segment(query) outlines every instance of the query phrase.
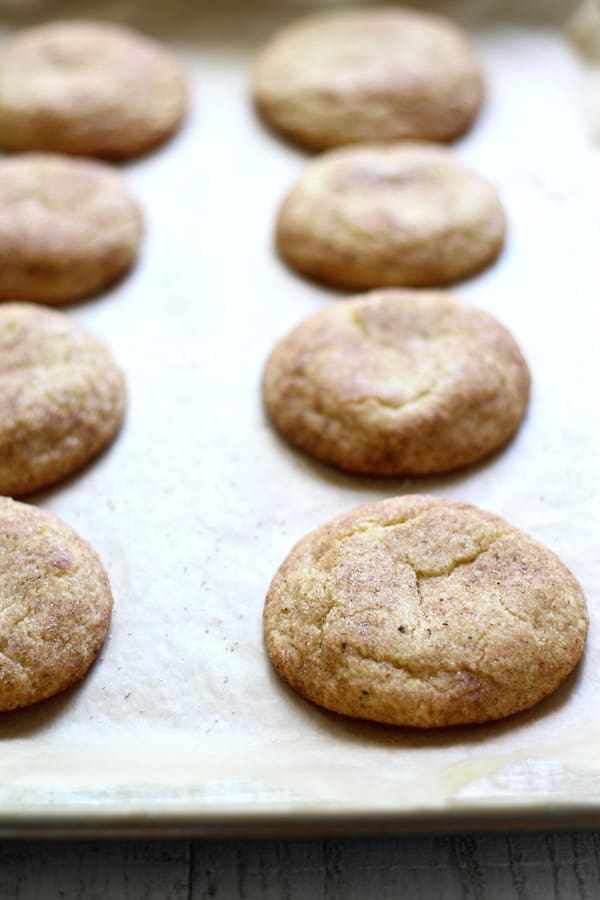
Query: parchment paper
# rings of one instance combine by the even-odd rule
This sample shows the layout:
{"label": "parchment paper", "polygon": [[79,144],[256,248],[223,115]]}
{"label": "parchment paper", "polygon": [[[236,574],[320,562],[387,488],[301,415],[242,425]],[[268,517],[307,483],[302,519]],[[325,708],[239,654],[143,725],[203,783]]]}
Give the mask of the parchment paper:
{"label": "parchment paper", "polygon": [[[122,170],[144,208],[148,227],[141,262],[133,274],[113,291],[67,313],[105,339],[127,372],[130,395],[127,423],[113,447],[79,476],[32,500],[65,519],[97,548],[109,571],[116,600],[111,633],[100,660],[81,686],[41,705],[0,717],[0,827],[4,833],[55,828],[169,829],[176,823],[206,831],[262,824],[332,826],[359,818],[377,827],[385,821],[409,827],[423,818],[465,824],[485,815],[518,822],[534,811],[548,818],[585,812],[600,819],[600,717],[598,557],[598,240],[600,217],[576,58],[560,30],[574,4],[436,4],[470,27],[489,83],[486,106],[474,129],[454,150],[497,184],[510,218],[509,242],[497,266],[456,289],[456,294],[496,315],[519,340],[533,372],[533,395],[527,419],[512,444],[494,459],[446,479],[373,480],[337,474],[287,447],[267,424],[258,388],[263,363],[274,341],[309,313],[342,297],[295,277],[275,259],[271,231],[277,205],[307,157],[267,132],[254,117],[247,95],[247,71],[252,52],[271,30],[311,8],[304,2],[221,4],[35,3],[2,5],[4,31],[51,17],[94,14],[132,23],[168,42],[186,65],[191,85],[192,110],[183,131],[170,145]],[[530,532],[558,553],[584,585],[592,619],[584,664],[556,694],[530,711],[496,724],[425,733],[352,721],[325,712],[296,697],[272,672],[262,646],[261,610],[270,579],[293,543],[308,530],[358,503],[408,491],[430,492],[482,505]]]}

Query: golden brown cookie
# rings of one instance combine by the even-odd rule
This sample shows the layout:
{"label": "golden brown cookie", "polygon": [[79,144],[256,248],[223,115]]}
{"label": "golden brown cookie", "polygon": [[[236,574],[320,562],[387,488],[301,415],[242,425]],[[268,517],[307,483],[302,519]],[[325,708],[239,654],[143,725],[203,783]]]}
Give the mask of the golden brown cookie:
{"label": "golden brown cookie", "polygon": [[387,289],[325,307],[302,322],[277,344],[266,363],[263,381],[264,400],[272,421],[291,443],[320,460],[351,472],[380,475],[421,475],[445,472],[473,463],[505,445],[520,424],[527,408],[530,380],[527,364],[510,333],[488,313],[467,305],[442,292]]}
{"label": "golden brown cookie", "polygon": [[63,305],[95,294],[117,281],[131,268],[137,257],[142,231],[141,215],[121,176],[106,164],[89,160],[77,160],[50,154],[27,154],[0,161],[0,300],[22,300],[53,305]]}
{"label": "golden brown cookie", "polygon": [[339,713],[387,723],[425,728],[496,720],[531,707],[555,689],[577,664],[583,652],[588,622],[584,595],[578,582],[554,553],[504,520],[474,506],[428,496],[408,495],[362,506],[336,518],[304,537],[292,550],[274,577],[266,600],[264,623],[267,648],[276,670],[296,691],[315,703]]}
{"label": "golden brown cookie", "polygon": [[253,95],[257,108],[267,122],[289,139],[310,149],[321,150],[346,144],[408,140],[452,141],[467,130],[477,114],[482,100],[482,79],[479,67],[462,31],[447,19],[413,10],[392,7],[329,12],[312,16],[283,29],[258,53],[253,74]]}
{"label": "golden brown cookie", "polygon": [[9,151],[42,150],[119,160],[138,156],[161,144],[177,130],[183,118],[187,102],[185,81],[178,62],[157,43],[125,27],[94,21],[61,21],[20,31],[0,49],[0,147]]}
{"label": "golden brown cookie", "polygon": [[5,304],[0,306],[0,493],[6,495],[22,495],[50,485],[81,468],[100,452],[113,438],[121,425],[125,408],[125,381],[122,373],[103,344],[61,313],[28,304]]}
{"label": "golden brown cookie", "polygon": [[0,710],[5,711],[29,705],[54,695],[81,680],[99,653],[107,635],[113,603],[108,577],[95,551],[68,526],[47,511],[0,497],[0,577],[3,585],[0,600]]}
{"label": "golden brown cookie", "polygon": [[359,289],[392,286],[435,286],[448,284],[474,274],[489,265],[501,251],[505,235],[505,216],[496,192],[486,180],[445,151],[430,145],[396,145],[347,148],[329,152],[311,162],[282,203],[276,225],[276,245],[285,262],[300,273],[321,282],[342,288]]}

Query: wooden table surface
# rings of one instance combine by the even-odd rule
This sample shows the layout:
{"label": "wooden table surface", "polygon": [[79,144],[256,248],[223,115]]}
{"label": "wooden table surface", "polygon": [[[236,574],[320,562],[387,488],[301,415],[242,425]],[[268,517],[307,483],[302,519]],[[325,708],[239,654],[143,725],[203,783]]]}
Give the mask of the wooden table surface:
{"label": "wooden table surface", "polygon": [[223,900],[389,900],[524,900],[588,900],[600,898],[600,832],[474,836],[220,841],[3,841],[0,845],[0,900],[200,900],[217,897]]}

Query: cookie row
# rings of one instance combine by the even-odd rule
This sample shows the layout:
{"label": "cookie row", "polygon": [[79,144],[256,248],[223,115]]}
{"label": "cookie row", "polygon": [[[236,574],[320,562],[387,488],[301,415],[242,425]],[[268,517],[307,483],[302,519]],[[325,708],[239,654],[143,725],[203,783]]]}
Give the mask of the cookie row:
{"label": "cookie row", "polygon": [[0,148],[25,155],[0,162],[0,300],[21,300],[61,305],[91,296],[113,284],[131,268],[139,250],[142,228],[140,210],[115,171],[97,161],[66,159],[65,154],[115,160],[129,159],[145,153],[167,140],[180,126],[188,103],[184,75],[174,58],[153,41],[121,26],[74,20],[41,26],[21,31],[0,49]]}
{"label": "cookie row", "polygon": [[[117,433],[124,417],[126,396],[125,377],[104,345],[63,315],[31,303],[61,305],[96,294],[122,277],[135,263],[142,234],[142,215],[120,176],[105,163],[62,156],[68,154],[123,160],[144,153],[166,140],[181,123],[186,104],[185,82],[177,63],[155,43],[121,27],[82,22],[64,22],[23,31],[0,49],[0,148],[28,153],[0,162],[0,300],[32,302],[6,303],[0,307],[0,380],[2,415],[0,434],[0,494],[24,495],[61,480],[93,459]],[[0,564],[5,600],[2,610],[2,664],[0,668],[0,710],[11,710],[47,698],[81,680],[98,654],[108,633],[113,600],[107,575],[95,551],[69,527],[44,511],[0,496]]]}
{"label": "cookie row", "polygon": [[473,275],[491,263],[502,249],[505,233],[505,215],[495,191],[487,181],[444,151],[428,143],[453,141],[471,126],[482,104],[483,78],[466,36],[451,22],[439,16],[398,8],[375,8],[314,15],[281,31],[259,52],[253,68],[252,91],[256,107],[267,123],[289,139],[313,150],[338,148],[312,161],[281,205],[276,226],[276,245],[284,260],[302,274],[335,287],[358,290],[390,286],[439,286]]}
{"label": "cookie row", "polygon": [[[525,415],[531,381],[526,361],[510,333],[492,317],[441,292],[400,289],[444,285],[474,274],[496,259],[505,239],[505,216],[496,192],[486,181],[437,147],[415,141],[449,141],[462,134],[474,119],[482,97],[482,78],[466,40],[450,22],[411,11],[378,9],[323,14],[282,31],[257,58],[254,81],[254,101],[267,122],[288,139],[314,150],[333,148],[309,164],[280,207],[275,230],[278,252],[293,269],[319,282],[347,289],[386,288],[324,308],[298,325],[272,350],[263,374],[263,397],[271,421],[293,445],[322,461],[349,472],[376,475],[418,475],[448,472],[484,458],[507,443]],[[554,553],[500,518],[468,504],[411,494],[359,507],[315,529],[293,548],[271,582],[264,609],[265,641],[273,666],[291,687],[311,701],[343,715],[424,728],[489,721],[529,708],[555,689],[582,657],[588,623],[584,591]]]}

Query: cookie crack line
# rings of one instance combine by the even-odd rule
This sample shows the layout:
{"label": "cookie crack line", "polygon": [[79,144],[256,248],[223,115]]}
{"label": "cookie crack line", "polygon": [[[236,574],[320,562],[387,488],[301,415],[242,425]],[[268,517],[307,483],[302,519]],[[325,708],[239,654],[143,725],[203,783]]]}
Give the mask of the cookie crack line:
{"label": "cookie crack line", "polygon": [[[491,622],[489,622],[472,642],[471,647],[472,652],[477,653],[476,664],[482,665],[487,652],[488,652],[487,640],[493,632],[495,625]],[[532,635],[534,632],[533,627],[532,630]]]}
{"label": "cookie crack line", "polygon": [[[503,610],[512,618],[523,623],[528,625],[532,628],[532,624],[529,619],[525,616],[521,615],[511,608],[504,600],[500,593],[497,598],[498,601]],[[531,631],[535,634],[533,627]]]}
{"label": "cookie crack line", "polygon": [[[393,410],[400,411],[424,398],[436,392],[439,383],[434,379],[430,385],[407,400],[399,403],[387,399],[378,394],[373,393],[361,399],[345,401],[347,406],[358,406],[365,405],[370,402],[374,402],[381,407]],[[384,348],[398,352],[398,347],[391,342],[381,339],[375,339],[372,335],[365,319],[358,310],[352,310],[350,316],[351,320],[363,337],[380,348]],[[310,378],[313,389],[319,389],[314,378]],[[448,336],[444,333],[437,336],[435,342]],[[341,421],[342,417],[333,415]],[[326,414],[321,406],[321,413]]]}
{"label": "cookie crack line", "polygon": [[[423,596],[421,590],[421,581],[415,571],[415,585],[418,601],[418,606],[420,610],[423,606]],[[412,628],[411,631],[415,631]]]}
{"label": "cookie crack line", "polygon": [[398,518],[393,518],[381,524],[373,519],[366,519],[361,521],[358,527],[335,537],[334,541],[336,545],[347,539],[354,537],[369,530],[395,528],[409,523],[413,523],[426,515],[430,510],[434,504],[428,504],[426,508],[412,515]]}
{"label": "cookie crack line", "polygon": [[[421,584],[425,581],[440,577],[446,578],[459,568],[473,564],[479,558],[489,552],[498,541],[509,532],[504,530],[496,533],[487,546],[479,547],[477,551],[467,557],[461,557],[455,560],[452,565],[441,573],[422,573],[407,559],[400,560],[400,564],[406,566],[411,569],[415,577],[415,587],[419,608],[422,608],[423,598],[421,591]],[[328,606],[317,626],[319,633],[319,640],[318,649],[321,654],[328,621],[335,610],[342,606],[342,601],[335,598],[329,578],[323,586],[323,590],[327,594]],[[348,619],[355,615],[365,610],[353,607],[349,612]],[[400,523],[401,525],[414,520],[426,513],[421,513]],[[526,624],[531,624],[526,618],[522,618],[515,614],[516,617]],[[499,598],[500,604],[510,615],[510,611]],[[415,627],[409,630],[414,633]],[[323,566],[317,566],[322,570]]]}
{"label": "cookie crack line", "polygon": [[322,653],[323,642],[325,638],[326,626],[328,620],[332,613],[340,606],[340,601],[335,599],[333,592],[331,588],[329,579],[328,578],[323,588],[325,593],[326,593],[329,605],[323,616],[322,616],[318,625],[319,633],[319,642],[318,647],[319,655],[323,654]]}
{"label": "cookie crack line", "polygon": [[378,665],[390,667],[396,671],[404,673],[411,679],[425,685],[440,694],[448,693],[450,689],[444,689],[430,680],[442,674],[458,675],[465,673],[487,681],[501,688],[501,683],[490,674],[479,671],[467,664],[452,667],[440,666],[429,668],[419,668],[407,662],[386,656],[376,657],[362,653],[357,647],[348,644],[346,649],[357,658]]}
{"label": "cookie crack line", "polygon": [[363,398],[354,400],[350,400],[346,402],[346,406],[351,407],[357,407],[366,405],[369,403],[375,403],[380,407],[398,412],[402,411],[424,398],[436,392],[437,384],[434,382],[433,384],[419,392],[408,400],[400,402],[395,402],[376,394],[371,394]]}
{"label": "cookie crack line", "polygon": [[[16,656],[12,656],[0,651],[0,660],[4,661],[5,664],[17,666],[29,685],[33,685],[33,679],[30,672],[23,661]],[[0,662],[0,667],[2,666],[2,662]]]}
{"label": "cookie crack line", "polygon": [[464,556],[460,556],[456,559],[445,569],[439,572],[433,573],[424,571],[420,571],[414,566],[406,560],[406,564],[410,566],[418,580],[424,581],[439,577],[448,577],[457,569],[463,566],[470,565],[478,560],[482,556],[489,552],[493,547],[502,538],[509,533],[505,530],[496,533],[490,541],[485,546],[481,546],[473,553]]}

